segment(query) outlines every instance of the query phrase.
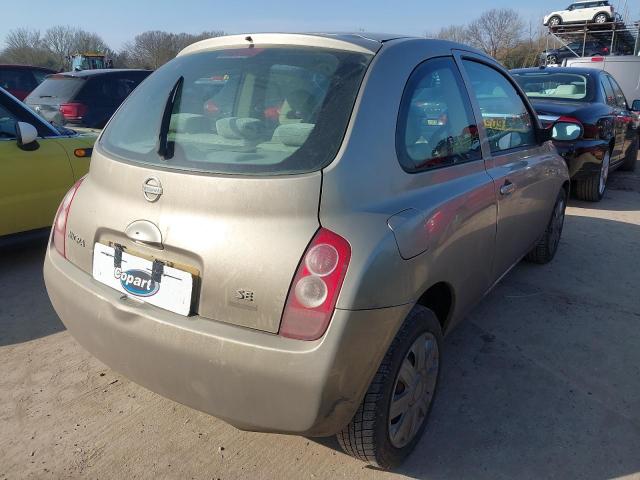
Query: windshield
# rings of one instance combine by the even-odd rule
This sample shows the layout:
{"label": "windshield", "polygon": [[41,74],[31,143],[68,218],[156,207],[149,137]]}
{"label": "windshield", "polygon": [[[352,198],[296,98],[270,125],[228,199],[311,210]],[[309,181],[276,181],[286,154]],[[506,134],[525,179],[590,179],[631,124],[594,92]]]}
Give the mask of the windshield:
{"label": "windshield", "polygon": [[513,76],[529,98],[534,99],[566,100],[571,101],[590,101],[592,94],[591,82],[588,76],[580,74],[558,72],[536,71],[537,72],[518,73],[514,73]]}
{"label": "windshield", "polygon": [[43,99],[54,99],[60,101],[65,101],[71,99],[83,84],[85,80],[78,78],[59,75],[50,75],[29,95],[28,99],[36,103]]}
{"label": "windshield", "polygon": [[102,137],[100,145],[107,151],[129,161],[181,169],[220,173],[243,174],[287,174],[314,171],[324,167],[333,160],[342,142],[360,84],[372,56],[355,52],[304,47],[271,47],[221,50],[198,53],[176,58],[151,75],[126,101],[109,124]]}

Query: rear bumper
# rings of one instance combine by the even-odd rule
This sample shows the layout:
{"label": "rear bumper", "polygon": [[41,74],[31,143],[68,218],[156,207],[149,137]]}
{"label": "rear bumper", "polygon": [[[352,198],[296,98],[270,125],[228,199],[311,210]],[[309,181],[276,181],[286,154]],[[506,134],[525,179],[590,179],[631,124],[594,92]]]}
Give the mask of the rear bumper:
{"label": "rear bumper", "polygon": [[310,436],[329,436],[339,431],[353,416],[394,335],[410,309],[410,305],[367,311],[336,310],[328,331],[322,339],[314,342],[305,342],[196,317],[183,317],[128,298],[94,280],[50,248],[46,255],[44,269],[45,283],[54,308],[69,331],[81,345],[107,365],[139,384],[164,396],[227,421],[239,428],[248,430],[300,434]]}

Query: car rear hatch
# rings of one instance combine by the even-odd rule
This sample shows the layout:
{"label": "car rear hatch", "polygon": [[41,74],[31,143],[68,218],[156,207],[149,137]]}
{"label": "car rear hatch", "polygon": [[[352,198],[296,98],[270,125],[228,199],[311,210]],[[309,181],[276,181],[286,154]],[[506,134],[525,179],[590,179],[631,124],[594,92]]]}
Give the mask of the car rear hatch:
{"label": "car rear hatch", "polygon": [[25,103],[31,107],[48,121],[58,125],[63,125],[66,121],[63,111],[71,114],[74,109],[77,113],[82,107],[73,103],[73,99],[85,83],[85,78],[62,74],[55,74],[49,76],[33,91],[25,98]]}
{"label": "car rear hatch", "polygon": [[67,223],[67,258],[88,273],[95,272],[94,243],[123,249],[124,253],[160,262],[193,275],[194,285],[190,313],[214,320],[277,333],[291,282],[308,244],[319,227],[318,215],[323,167],[334,159],[342,142],[358,90],[372,55],[319,48],[280,47],[207,51],[179,57],[153,75],[133,92],[111,121],[94,150],[90,173],[76,193]]}
{"label": "car rear hatch", "polygon": [[[194,275],[194,301],[191,312],[208,318],[277,333],[283,306],[293,274],[308,243],[318,227],[317,215],[322,175],[318,172],[292,177],[278,177],[267,180],[249,177],[242,178],[153,170],[109,159],[99,150],[94,150],[90,175],[84,181],[75,198],[67,227],[73,238],[86,240],[85,247],[67,240],[67,258],[88,272],[93,270],[93,244],[122,245],[125,252],[147,258],[155,258]],[[135,242],[135,232],[127,231],[128,226],[141,219],[158,227],[161,237],[161,245]],[[155,177],[161,185],[163,194],[154,202],[146,201],[142,187],[149,177]]]}

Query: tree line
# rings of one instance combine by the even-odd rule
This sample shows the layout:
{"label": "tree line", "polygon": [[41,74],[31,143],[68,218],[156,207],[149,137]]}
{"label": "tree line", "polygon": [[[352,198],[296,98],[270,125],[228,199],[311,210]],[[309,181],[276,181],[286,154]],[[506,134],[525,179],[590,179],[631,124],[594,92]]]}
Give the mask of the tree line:
{"label": "tree line", "polygon": [[507,68],[519,68],[539,65],[539,54],[546,48],[545,28],[539,24],[535,26],[531,23],[527,23],[517,11],[507,8],[496,8],[485,12],[476,19],[466,24],[445,26],[435,33],[426,33],[427,37],[453,41],[470,45],[495,58]]}
{"label": "tree line", "polygon": [[93,52],[104,54],[111,60],[114,68],[137,68],[156,69],[176,56],[178,52],[190,44],[203,39],[224,35],[223,31],[206,31],[198,34],[182,33],[173,33],[162,31],[147,31],[138,35],[117,51],[112,49],[98,34],[74,27],[61,25],[52,27],[43,32],[26,28],[18,28],[10,31],[5,38],[5,47],[0,52],[0,63],[25,64],[45,67],[60,71],[69,70],[69,56],[76,53]]}
{"label": "tree line", "polygon": [[[17,28],[7,33],[4,50],[0,50],[0,63],[11,63],[43,66],[60,71],[69,69],[68,57],[74,53],[97,52],[105,54],[116,68],[139,68],[156,69],[176,56],[179,51],[190,44],[203,39],[224,35],[224,31],[206,31],[198,34],[165,32],[155,30],[141,33],[118,50],[114,50],[97,34],[74,27],[59,25],[42,32],[26,28]],[[487,11],[476,19],[466,24],[445,26],[435,33],[426,33],[427,37],[450,40],[471,45],[494,57],[508,68],[533,66],[538,64],[538,55],[545,47],[544,27],[527,24],[519,13],[512,9],[502,8]]]}

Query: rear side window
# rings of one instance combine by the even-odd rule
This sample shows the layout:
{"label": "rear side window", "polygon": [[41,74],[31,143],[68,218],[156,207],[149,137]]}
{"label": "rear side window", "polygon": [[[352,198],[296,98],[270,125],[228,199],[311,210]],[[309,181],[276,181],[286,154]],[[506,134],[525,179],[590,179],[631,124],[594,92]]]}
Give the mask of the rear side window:
{"label": "rear side window", "polygon": [[94,78],[89,79],[77,96],[77,100],[84,102],[88,104],[117,106],[125,100],[144,78],[144,76],[138,76],[132,77],[115,74],[109,74],[107,75],[99,75]]}
{"label": "rear side window", "polygon": [[29,96],[30,99],[38,100],[41,99],[48,98],[61,101],[67,101],[72,98],[85,82],[83,79],[58,75],[53,75],[49,77],[34,90]]}
{"label": "rear side window", "polygon": [[[332,161],[340,147],[360,85],[372,55],[347,51],[298,46],[292,47],[246,48],[210,51],[181,56],[163,66],[129,96],[103,134],[100,145],[107,151],[125,160],[164,167],[207,172],[253,175],[266,174],[278,175],[314,171],[322,168]],[[165,139],[170,155],[161,155],[160,138]]]}
{"label": "rear side window", "polygon": [[142,78],[116,78],[113,85],[113,90],[114,98],[120,103],[126,99],[131,92],[135,89],[142,80]]}
{"label": "rear side window", "polygon": [[398,120],[396,143],[399,161],[407,172],[417,172],[481,159],[480,145],[477,126],[469,104],[469,99],[460,74],[452,58],[444,57],[426,61],[417,68],[408,81],[403,97]]}
{"label": "rear side window", "polygon": [[606,75],[601,76],[601,83],[604,90],[605,95],[606,103],[611,106],[616,106],[616,100],[613,88]]}
{"label": "rear side window", "polygon": [[611,76],[607,76],[610,82],[613,89],[614,95],[615,95],[616,105],[621,108],[627,109],[627,104],[625,96],[621,88],[615,79]]}
{"label": "rear side window", "polygon": [[490,66],[474,61],[464,60],[464,65],[473,87],[473,92],[479,104],[485,129],[487,133],[492,153],[498,153],[517,148],[536,145],[536,139],[535,128],[529,111],[515,88],[503,74]]}
{"label": "rear side window", "polygon": [[82,88],[75,97],[74,99],[81,102],[89,104],[100,104],[111,103],[111,99],[107,87],[108,79],[104,76],[97,76],[97,77],[86,80]]}

